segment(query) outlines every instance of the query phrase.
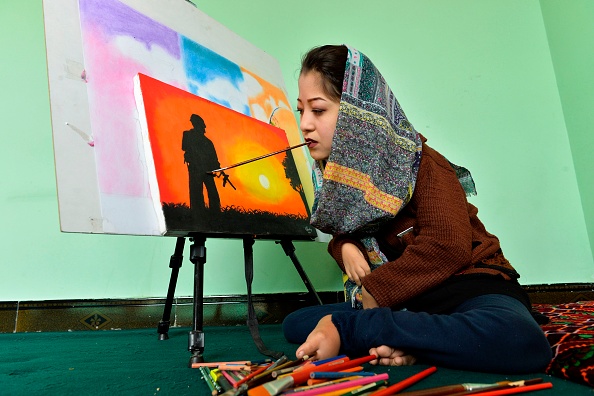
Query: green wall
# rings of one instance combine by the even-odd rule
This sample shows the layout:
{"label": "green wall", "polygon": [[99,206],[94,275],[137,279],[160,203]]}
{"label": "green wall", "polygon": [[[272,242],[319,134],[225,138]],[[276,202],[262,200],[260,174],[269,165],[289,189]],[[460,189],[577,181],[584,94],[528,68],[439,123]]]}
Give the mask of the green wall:
{"label": "green wall", "polygon": [[594,2],[590,0],[574,0],[563,2],[552,0],[541,0],[541,6],[561,101],[581,197],[590,243],[594,249],[594,186],[592,152],[594,145],[594,79],[593,75],[594,65]]}
{"label": "green wall", "polygon": [[[589,171],[594,163],[587,151],[592,145],[592,119],[583,102],[592,99],[592,89],[585,89],[586,70],[592,70],[592,3],[587,0],[562,2],[573,5],[565,9],[553,1],[482,0],[376,0],[365,7],[353,0],[306,0],[296,3],[265,0],[239,1],[231,0],[195,1],[199,8],[279,60],[291,98],[295,98],[299,57],[312,46],[325,43],[349,43],[367,54],[382,71],[396,93],[411,122],[429,139],[429,143],[453,161],[471,168],[480,194],[472,198],[489,230],[499,236],[505,253],[522,274],[522,284],[591,282],[594,269],[592,236],[594,211]],[[172,238],[66,234],[59,231],[45,58],[42,5],[40,0],[5,0],[0,3],[0,121],[0,157],[3,179],[0,191],[0,215],[3,225],[0,237],[0,301],[61,299],[161,297],[166,294],[169,274],[168,262],[176,241]],[[207,240],[205,295],[245,293],[241,240]],[[257,241],[254,247],[255,260],[254,293],[305,291],[300,278],[281,248],[270,241]],[[340,290],[339,273],[321,243],[296,242],[297,254],[317,290]],[[192,267],[186,251],[177,291],[181,297],[192,294]],[[580,77],[571,74],[577,66]]]}

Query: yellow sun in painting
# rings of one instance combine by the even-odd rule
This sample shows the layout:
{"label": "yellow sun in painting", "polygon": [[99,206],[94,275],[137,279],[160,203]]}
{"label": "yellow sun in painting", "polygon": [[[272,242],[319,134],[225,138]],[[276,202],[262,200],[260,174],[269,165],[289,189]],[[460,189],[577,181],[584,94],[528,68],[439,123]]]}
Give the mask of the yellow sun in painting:
{"label": "yellow sun in painting", "polygon": [[262,173],[259,177],[259,181],[262,187],[267,190],[270,188],[270,182],[268,178],[263,174]]}

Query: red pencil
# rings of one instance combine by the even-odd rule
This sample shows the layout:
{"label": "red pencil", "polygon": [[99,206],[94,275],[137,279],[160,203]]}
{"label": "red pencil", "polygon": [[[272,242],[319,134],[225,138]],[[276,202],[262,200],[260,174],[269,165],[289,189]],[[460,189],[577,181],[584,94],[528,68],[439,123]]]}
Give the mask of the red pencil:
{"label": "red pencil", "polygon": [[244,383],[245,383],[252,378],[268,369],[273,363],[264,366],[258,369],[245,377],[239,381],[233,386],[237,388]]}
{"label": "red pencil", "polygon": [[399,392],[404,389],[412,385],[431,374],[437,371],[437,367],[430,367],[406,379],[384,389],[375,392],[370,395],[373,396],[385,396],[392,395]]}

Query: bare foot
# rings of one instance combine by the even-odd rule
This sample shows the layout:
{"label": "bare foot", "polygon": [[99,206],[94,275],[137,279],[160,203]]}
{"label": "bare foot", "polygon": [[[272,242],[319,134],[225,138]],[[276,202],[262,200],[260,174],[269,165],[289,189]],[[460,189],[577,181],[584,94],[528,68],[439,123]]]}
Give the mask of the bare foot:
{"label": "bare foot", "polygon": [[411,355],[406,355],[403,351],[396,349],[390,347],[385,345],[383,345],[376,348],[371,348],[368,354],[372,354],[378,356],[378,359],[369,362],[374,365],[378,364],[380,365],[393,366],[397,366],[412,365],[416,362],[416,358]]}
{"label": "bare foot", "polygon": [[307,338],[305,342],[297,349],[296,355],[298,359],[306,355],[310,357],[313,360],[321,360],[333,357],[338,355],[340,348],[340,336],[331,319],[331,315],[327,315],[320,320],[317,325]]}

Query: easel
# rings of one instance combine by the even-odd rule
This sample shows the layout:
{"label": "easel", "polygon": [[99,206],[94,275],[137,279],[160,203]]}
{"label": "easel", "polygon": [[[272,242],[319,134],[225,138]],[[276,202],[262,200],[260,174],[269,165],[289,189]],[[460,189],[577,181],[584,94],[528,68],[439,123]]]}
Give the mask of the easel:
{"label": "easel", "polygon": [[[206,236],[202,234],[188,234],[192,244],[190,248],[190,260],[194,265],[193,316],[192,329],[189,333],[188,348],[191,354],[189,364],[204,362],[203,354],[204,350],[203,313],[203,301],[204,265],[206,261]],[[243,236],[243,242],[248,301],[248,318],[247,323],[255,343],[261,353],[273,357],[276,353],[267,349],[261,339],[258,332],[257,321],[253,307],[251,287],[253,276],[253,245],[255,241],[254,236]],[[180,267],[182,266],[185,237],[177,237],[174,253],[171,257],[169,266],[172,270],[162,319],[158,325],[158,335],[160,341],[168,339],[168,332],[170,325],[170,316]],[[281,245],[286,255],[290,258],[309,292],[316,300],[318,304],[323,304],[295,254],[295,249],[291,239],[281,239],[275,242]]]}

